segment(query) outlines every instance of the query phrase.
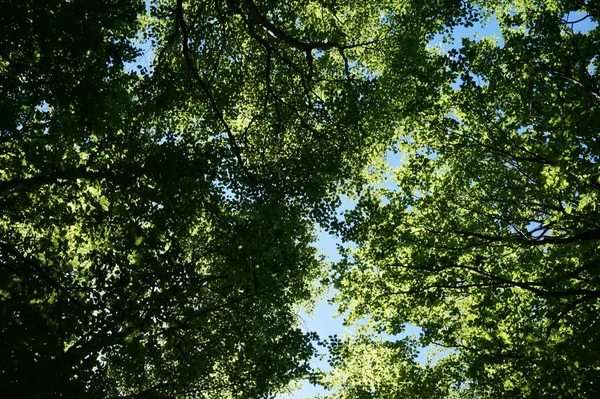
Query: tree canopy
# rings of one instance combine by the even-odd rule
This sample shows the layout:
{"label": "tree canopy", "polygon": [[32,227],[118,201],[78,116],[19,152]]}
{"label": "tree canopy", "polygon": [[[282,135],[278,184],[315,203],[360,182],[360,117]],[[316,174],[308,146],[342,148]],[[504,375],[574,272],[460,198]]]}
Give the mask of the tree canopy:
{"label": "tree canopy", "polygon": [[[369,316],[374,330],[394,335],[402,333],[407,323],[423,328],[416,342],[404,339],[389,343],[364,335],[337,346],[340,353],[335,363],[341,369],[331,383],[342,388],[337,397],[595,397],[599,391],[598,329],[599,259],[598,168],[600,120],[598,67],[598,8],[590,4],[565,2],[556,4],[527,4],[495,9],[502,38],[463,39],[461,47],[447,51],[449,77],[440,87],[436,104],[425,112],[404,118],[398,127],[397,146],[403,157],[402,166],[381,172],[392,182],[383,187],[369,186],[360,192],[357,208],[347,213],[343,228],[344,239],[355,244],[336,268],[335,279],[343,309],[351,309],[351,320]],[[414,349],[423,346],[446,348],[445,356],[424,366],[416,364]],[[594,20],[589,30],[580,31],[572,20]]]}
{"label": "tree canopy", "polygon": [[[160,0],[154,1],[6,0],[0,7],[0,200],[0,390],[3,397],[178,398],[273,398],[292,382],[308,377],[330,389],[332,398],[459,397],[596,397],[599,376],[600,220],[598,212],[600,137],[599,29],[600,7],[591,1],[347,1]],[[340,310],[349,312],[348,323],[369,319],[353,336],[328,341],[332,370],[324,374],[309,367],[319,337],[300,328],[298,309],[311,307],[320,295],[319,284],[335,286]],[[430,46],[435,37],[451,40],[458,29],[487,21],[499,25],[500,37],[466,38],[446,49]],[[315,250],[317,226],[343,238],[342,261],[332,265]],[[422,346],[443,348],[440,358],[421,365],[415,357]],[[338,217],[341,193],[356,199],[356,207]],[[399,337],[408,323],[423,329],[420,337]],[[390,156],[403,159],[397,168],[386,163]]]}

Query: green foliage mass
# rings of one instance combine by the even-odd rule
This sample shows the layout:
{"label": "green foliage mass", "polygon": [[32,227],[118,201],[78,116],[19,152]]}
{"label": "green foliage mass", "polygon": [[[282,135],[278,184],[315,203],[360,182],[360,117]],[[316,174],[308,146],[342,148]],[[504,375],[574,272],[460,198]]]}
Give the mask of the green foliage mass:
{"label": "green foliage mass", "polygon": [[[389,184],[368,186],[358,193],[358,206],[347,214],[340,228],[349,245],[342,262],[336,266],[334,280],[339,291],[338,302],[349,311],[351,321],[367,317],[373,330],[395,335],[403,332],[409,323],[423,330],[411,347],[445,348],[444,355],[423,365],[407,355],[406,343],[369,339],[371,364],[364,357],[366,332],[338,345],[335,371],[327,380],[330,387],[339,389],[332,397],[399,397],[548,398],[597,397],[600,377],[598,312],[600,251],[599,174],[600,91],[597,71],[599,50],[598,7],[584,2],[495,4],[493,11],[500,28],[501,38],[462,39],[462,45],[446,52],[448,79],[440,84],[437,101],[428,111],[405,116],[399,123],[395,147],[403,156],[402,165],[382,172]],[[585,31],[566,21],[591,20]],[[491,5],[482,2],[480,11]]]}
{"label": "green foliage mass", "polygon": [[[599,7],[591,1],[420,1],[261,1],[5,0],[0,7],[0,303],[0,396],[11,398],[271,398],[307,375],[331,390],[331,398],[412,398],[597,397],[600,377],[599,309],[600,221],[598,210],[600,138]],[[318,300],[317,282],[331,282],[337,289],[336,303],[349,312],[348,324],[366,317],[370,321],[351,337],[329,341],[332,370],[323,374],[309,370],[316,336],[301,330],[296,312]],[[502,38],[465,39],[448,51],[430,47],[431,40],[494,17]],[[317,224],[345,239],[342,262],[330,266],[314,248]],[[416,359],[419,346],[443,348],[439,358],[422,365]],[[401,334],[408,323],[423,328],[421,336],[387,340],[378,333]],[[357,205],[341,219],[335,215],[343,193],[357,199]],[[404,160],[394,169],[384,161],[392,152]]]}

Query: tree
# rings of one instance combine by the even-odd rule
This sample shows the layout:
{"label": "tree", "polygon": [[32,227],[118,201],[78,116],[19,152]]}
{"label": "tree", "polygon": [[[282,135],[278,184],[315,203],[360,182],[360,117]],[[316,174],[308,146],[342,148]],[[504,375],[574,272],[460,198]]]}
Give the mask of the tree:
{"label": "tree", "polygon": [[[367,316],[371,321],[354,339],[331,343],[333,373],[323,380],[341,397],[574,397],[598,394],[598,348],[598,166],[598,6],[589,1],[380,1],[205,1],[159,0],[146,4],[132,0],[92,1],[6,1],[1,5],[0,80],[0,392],[7,397],[187,398],[272,397],[293,380],[308,376],[314,336],[300,330],[295,310],[316,300],[315,282],[332,273],[343,309],[351,309],[351,320]],[[462,47],[445,53],[427,47],[436,34],[451,36],[454,26],[468,26],[493,14],[499,22],[503,40],[464,40]],[[314,230],[317,223],[356,245],[332,271],[316,253]],[[391,173],[397,188],[373,185],[388,172],[380,158],[391,149],[405,153],[405,162]],[[448,349],[445,357],[424,367],[415,362],[416,347],[431,344]],[[380,340],[368,328],[398,335],[408,322],[424,329],[420,339]],[[342,223],[335,218],[340,192],[357,192],[358,204]],[[576,19],[592,22],[588,31],[577,30],[571,11],[582,12]],[[139,63],[143,51],[153,60],[149,66]]]}
{"label": "tree", "polygon": [[[0,274],[0,390],[5,397],[191,398],[270,397],[292,380],[306,375],[314,337],[299,330],[294,309],[314,299],[314,283],[323,273],[323,264],[313,248],[315,223],[331,227],[340,184],[360,185],[362,167],[391,141],[395,127],[387,122],[400,103],[391,96],[396,89],[406,92],[406,107],[423,108],[431,90],[419,81],[401,80],[402,71],[426,72],[418,63],[429,58],[422,45],[437,32],[440,19],[453,24],[457,5],[443,9],[411,8],[393,0],[376,5],[350,2],[154,1],[147,11],[141,1],[8,1],[1,4],[0,25],[3,29],[0,58]],[[391,45],[398,51],[396,85],[393,89],[380,80],[380,68]],[[155,59],[150,66],[136,65],[145,45]]]}
{"label": "tree", "polygon": [[[436,397],[428,389],[415,389],[423,375],[430,382],[440,380],[441,397],[452,396],[486,398],[531,397],[596,397],[599,391],[599,300],[600,221],[597,207],[600,184],[598,171],[600,116],[598,65],[598,7],[592,2],[521,2],[515,5],[482,2],[477,9],[483,14],[494,12],[503,38],[464,39],[461,47],[440,55],[445,58],[449,78],[438,87],[440,95],[431,109],[398,120],[397,146],[405,156],[401,166],[388,172],[395,186],[371,186],[358,193],[358,205],[339,226],[346,241],[354,243],[336,269],[335,279],[342,311],[351,309],[350,321],[369,316],[374,329],[394,335],[402,333],[407,322],[423,328],[415,347],[432,345],[448,350],[444,359],[421,366],[414,362],[399,343],[381,343],[365,337],[339,345],[344,354],[334,362],[338,368],[328,380],[331,387],[340,389],[333,397]],[[355,365],[366,338],[377,354],[369,367],[387,370],[369,382],[364,365]],[[588,29],[578,30],[577,21],[592,21]]]}

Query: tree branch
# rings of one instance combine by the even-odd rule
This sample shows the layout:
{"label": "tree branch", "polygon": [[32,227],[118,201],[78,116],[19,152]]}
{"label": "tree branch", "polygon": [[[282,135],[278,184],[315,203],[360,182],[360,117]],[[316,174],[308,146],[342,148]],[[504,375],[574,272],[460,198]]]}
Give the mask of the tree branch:
{"label": "tree branch", "polygon": [[215,97],[206,83],[202,78],[191,57],[189,46],[189,34],[183,12],[183,0],[177,0],[176,9],[176,25],[181,28],[183,38],[182,45],[182,52],[187,66],[194,79],[199,85],[201,89],[208,98],[211,106],[217,117],[224,127],[230,144],[231,149],[235,156],[238,163],[243,169],[252,182],[256,183],[254,178],[247,168],[241,156],[240,150],[238,146],[234,135],[222,112],[218,106]]}
{"label": "tree branch", "polygon": [[[424,271],[430,273],[438,273],[450,269],[463,269],[485,277],[499,284],[520,288],[532,292],[540,297],[561,298],[577,296],[584,296],[587,300],[595,298],[600,298],[600,290],[576,289],[560,291],[551,291],[537,287],[543,287],[547,284],[543,282],[523,282],[517,281],[485,271],[473,266],[463,265],[451,263],[441,265],[440,267],[435,267],[431,268],[419,266],[410,266],[397,263],[395,264],[388,264],[388,266],[401,267],[401,268]],[[435,288],[435,284],[429,287]],[[453,288],[461,288],[459,285]]]}
{"label": "tree branch", "polygon": [[584,232],[569,236],[561,237],[545,237],[541,239],[536,239],[532,237],[525,238],[520,236],[514,236],[508,237],[472,232],[456,230],[449,231],[452,233],[466,237],[473,238],[478,238],[486,240],[489,242],[514,242],[531,246],[536,246],[550,244],[568,244],[578,242],[593,241],[600,240],[600,229],[593,229]]}

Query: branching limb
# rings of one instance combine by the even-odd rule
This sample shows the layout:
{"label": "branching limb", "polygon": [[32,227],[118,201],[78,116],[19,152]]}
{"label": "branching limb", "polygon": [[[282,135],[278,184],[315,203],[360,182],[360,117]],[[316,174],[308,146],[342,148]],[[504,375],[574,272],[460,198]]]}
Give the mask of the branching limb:
{"label": "branching limb", "polygon": [[[501,284],[508,287],[517,287],[532,292],[540,297],[555,298],[565,298],[583,296],[588,300],[596,298],[600,298],[600,291],[596,290],[582,289],[574,289],[559,291],[552,291],[545,289],[546,283],[542,282],[528,282],[516,281],[504,276],[500,276],[472,266],[450,263],[444,264],[438,267],[410,266],[397,263],[395,264],[388,264],[388,266],[400,267],[406,269],[418,270],[430,273],[438,273],[446,270],[455,269],[462,269],[477,274],[493,281],[498,284]],[[455,288],[461,288],[461,286],[455,286]]]}
{"label": "branching limb", "polygon": [[191,57],[189,46],[189,34],[183,12],[183,0],[177,0],[176,11],[176,25],[180,28],[183,37],[182,44],[182,51],[187,66],[194,79],[199,85],[201,89],[207,97],[211,106],[217,117],[222,124],[227,134],[231,149],[235,156],[239,165],[241,166],[249,178],[254,182],[256,181],[250,173],[242,157],[234,135],[222,112],[218,106],[215,98],[211,90],[201,76]]}

